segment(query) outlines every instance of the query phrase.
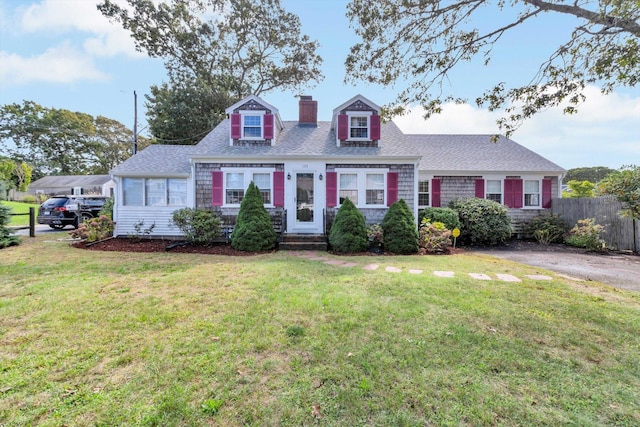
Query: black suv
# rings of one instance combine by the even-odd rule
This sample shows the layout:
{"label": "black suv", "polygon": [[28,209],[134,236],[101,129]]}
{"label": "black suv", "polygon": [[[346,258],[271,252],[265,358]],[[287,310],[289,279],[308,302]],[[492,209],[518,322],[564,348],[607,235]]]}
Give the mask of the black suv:
{"label": "black suv", "polygon": [[52,197],[43,203],[39,208],[37,219],[37,223],[42,224],[48,224],[51,228],[58,229],[62,229],[67,225],[71,225],[76,229],[84,220],[97,216],[108,198],[104,196],[95,196],[84,195],[80,196],[56,196]]}

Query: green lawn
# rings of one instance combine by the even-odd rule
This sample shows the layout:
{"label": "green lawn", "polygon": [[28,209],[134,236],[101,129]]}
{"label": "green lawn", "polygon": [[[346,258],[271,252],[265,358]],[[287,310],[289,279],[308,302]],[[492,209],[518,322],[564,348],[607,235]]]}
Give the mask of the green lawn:
{"label": "green lawn", "polygon": [[[9,206],[14,214],[29,213],[29,208],[32,207],[36,208],[35,213],[37,215],[38,204],[32,204],[19,202],[7,201],[1,201],[1,205]],[[10,226],[29,226],[29,215],[16,215],[11,218]]]}
{"label": "green lawn", "polygon": [[[282,252],[252,257],[228,257],[164,253],[151,254],[84,251],[67,246],[65,232],[24,240],[20,246],[0,250],[0,426],[428,426],[511,426],[640,426],[640,295],[591,282],[571,282],[550,272],[482,255],[370,257],[327,257],[355,262],[357,267],[340,267]],[[498,272],[523,278],[519,284],[497,281]],[[434,270],[455,270],[453,279],[433,276]],[[470,279],[469,272],[490,274],[492,281]],[[554,276],[552,281],[528,279],[532,273]],[[381,265],[375,272],[361,269],[372,262]],[[401,273],[385,272],[385,265],[401,268]],[[425,270],[420,274],[410,274],[409,269]]]}

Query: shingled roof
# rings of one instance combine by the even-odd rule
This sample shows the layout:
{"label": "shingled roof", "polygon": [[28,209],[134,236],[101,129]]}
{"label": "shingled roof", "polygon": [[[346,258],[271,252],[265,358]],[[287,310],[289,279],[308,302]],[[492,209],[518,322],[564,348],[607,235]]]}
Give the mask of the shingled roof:
{"label": "shingled roof", "polygon": [[35,181],[30,184],[30,188],[34,189],[38,188],[73,187],[86,187],[101,186],[108,182],[111,178],[110,175],[65,175],[63,176],[46,176]]}

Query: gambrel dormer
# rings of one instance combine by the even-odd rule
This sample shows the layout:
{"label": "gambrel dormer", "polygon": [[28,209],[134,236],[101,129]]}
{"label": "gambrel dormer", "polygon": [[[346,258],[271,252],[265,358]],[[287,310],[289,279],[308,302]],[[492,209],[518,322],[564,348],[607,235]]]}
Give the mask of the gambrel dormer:
{"label": "gambrel dormer", "polygon": [[380,107],[371,101],[361,95],[357,95],[337,108],[333,112],[332,127],[335,131],[336,137],[336,143],[338,147],[379,147],[381,122],[380,119]]}
{"label": "gambrel dormer", "polygon": [[230,123],[230,146],[274,146],[278,136],[283,127],[282,121],[279,115],[278,109],[255,95],[251,95],[224,110],[229,115]]}

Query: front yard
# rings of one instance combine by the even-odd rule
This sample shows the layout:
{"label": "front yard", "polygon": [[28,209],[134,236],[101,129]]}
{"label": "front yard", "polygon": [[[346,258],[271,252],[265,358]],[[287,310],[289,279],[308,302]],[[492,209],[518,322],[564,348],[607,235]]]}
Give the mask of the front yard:
{"label": "front yard", "polygon": [[[355,268],[334,265],[284,252],[244,257],[187,254],[95,252],[72,248],[55,238],[67,237],[63,232],[26,240],[19,246],[0,250],[0,426],[118,425],[169,426],[363,425],[370,426],[479,425],[594,425],[636,426],[640,424],[640,295],[593,283],[576,283],[540,269],[473,253],[451,256],[363,257],[326,257],[355,262]],[[474,273],[507,274],[522,278],[521,282],[482,281],[470,277]],[[432,271],[455,271],[455,277],[436,277]],[[360,267],[373,262],[382,266],[372,272]],[[387,265],[401,269],[397,274],[384,270]],[[553,276],[552,280],[530,279],[542,275]]]}

